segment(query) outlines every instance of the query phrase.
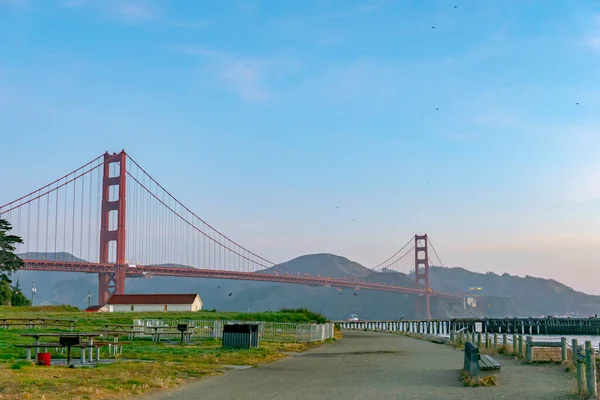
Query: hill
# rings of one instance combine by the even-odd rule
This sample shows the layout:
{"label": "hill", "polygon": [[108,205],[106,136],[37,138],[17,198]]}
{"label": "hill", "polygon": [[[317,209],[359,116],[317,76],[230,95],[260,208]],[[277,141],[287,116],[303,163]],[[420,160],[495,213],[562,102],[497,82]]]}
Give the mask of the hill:
{"label": "hill", "polygon": [[522,277],[506,274],[499,275],[491,272],[485,273],[476,273],[460,268],[452,268],[430,267],[430,284],[433,289],[442,291],[472,293],[486,297],[482,305],[482,312],[489,316],[537,316],[575,314],[585,316],[594,315],[600,313],[600,296],[590,295],[577,291],[555,280],[528,276]]}
{"label": "hill", "polygon": [[[339,292],[332,288],[265,282],[167,277],[127,279],[126,293],[199,293],[203,300],[205,309],[217,309],[221,311],[235,311],[256,312],[303,307],[322,313],[331,319],[345,319],[354,309],[360,317],[373,319],[414,318],[416,296],[345,288]],[[464,309],[462,302],[431,298],[432,316],[441,318],[456,316],[482,315],[495,316],[522,316],[559,315],[571,313],[591,315],[600,313],[600,296],[591,296],[574,290],[556,281],[540,278],[476,273],[460,268],[430,267],[430,283],[433,290],[460,293],[476,293],[485,297],[476,309]],[[16,275],[27,294],[27,282],[35,281],[37,287],[36,304],[69,304],[82,308],[86,307],[91,292],[91,303],[96,304],[97,288],[97,277],[93,274],[20,271]],[[391,271],[375,272],[347,258],[329,254],[313,254],[299,257],[265,271],[285,270],[289,272],[334,277],[356,277],[364,281],[414,287],[413,276]],[[37,258],[61,257],[66,260],[73,256],[67,253],[51,254],[36,253]],[[481,287],[481,291],[469,291],[471,287]]]}
{"label": "hill", "polygon": [[334,277],[338,278],[345,277],[352,277],[363,278],[374,272],[367,268],[356,262],[350,260],[344,257],[338,256],[331,254],[312,254],[298,257],[275,267],[269,268],[264,272],[277,271],[285,271],[293,273],[301,273],[324,277]]}

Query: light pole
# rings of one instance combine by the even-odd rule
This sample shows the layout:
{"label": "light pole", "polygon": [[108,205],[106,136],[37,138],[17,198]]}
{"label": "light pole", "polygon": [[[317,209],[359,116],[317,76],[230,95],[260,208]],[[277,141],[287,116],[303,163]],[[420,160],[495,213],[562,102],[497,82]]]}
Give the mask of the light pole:
{"label": "light pole", "polygon": [[34,297],[36,290],[35,283],[36,282],[32,281],[31,296],[31,304],[33,307],[34,303]]}

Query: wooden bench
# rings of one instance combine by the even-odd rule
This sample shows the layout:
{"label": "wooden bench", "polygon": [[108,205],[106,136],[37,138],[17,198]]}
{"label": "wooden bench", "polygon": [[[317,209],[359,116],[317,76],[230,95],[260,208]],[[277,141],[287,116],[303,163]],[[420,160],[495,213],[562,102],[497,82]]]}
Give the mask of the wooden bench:
{"label": "wooden bench", "polygon": [[469,374],[469,376],[475,376],[480,375],[482,371],[486,371],[487,374],[499,371],[501,369],[501,365],[494,359],[490,356],[486,355],[480,355],[478,347],[471,342],[466,342],[464,354],[464,363],[463,370]]}
{"label": "wooden bench", "polygon": [[479,364],[479,366],[482,371],[497,370],[501,369],[501,365],[494,359],[491,356],[487,355],[480,355]]}

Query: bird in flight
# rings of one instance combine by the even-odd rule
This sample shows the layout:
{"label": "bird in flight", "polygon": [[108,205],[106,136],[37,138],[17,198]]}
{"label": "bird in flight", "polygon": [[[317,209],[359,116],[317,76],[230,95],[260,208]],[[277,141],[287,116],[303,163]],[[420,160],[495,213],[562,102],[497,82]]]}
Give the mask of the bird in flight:
{"label": "bird in flight", "polygon": [[436,111],[439,111],[439,108],[436,108]]}
{"label": "bird in flight", "polygon": [[218,285],[218,289],[221,289],[220,285],[219,287]]}
{"label": "bird in flight", "polygon": [[454,6],[455,10],[457,7],[455,4]]}
{"label": "bird in flight", "polygon": [[435,26],[430,27],[433,29],[436,29]]}
{"label": "bird in flight", "polygon": [[232,292],[228,294],[230,295],[227,296],[231,297],[233,293]]}
{"label": "bird in flight", "polygon": [[336,206],[336,209],[339,209],[339,206]]}
{"label": "bird in flight", "polygon": [[577,102],[576,105],[579,105],[579,102]]}

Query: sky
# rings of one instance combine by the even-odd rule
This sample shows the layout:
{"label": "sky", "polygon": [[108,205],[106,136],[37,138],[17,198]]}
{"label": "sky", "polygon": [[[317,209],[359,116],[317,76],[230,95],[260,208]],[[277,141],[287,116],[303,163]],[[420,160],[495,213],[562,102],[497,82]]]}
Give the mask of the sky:
{"label": "sky", "polygon": [[4,173],[0,190],[1,205],[51,181],[105,152],[126,151],[189,208],[236,241],[271,260],[284,261],[307,253],[334,252],[371,267],[386,259],[416,233],[428,233],[445,266],[460,266],[471,270],[553,278],[584,292],[600,294],[600,285],[595,281],[600,263],[600,3],[593,0],[566,1],[502,0],[491,2],[459,0],[288,0],[284,1],[0,0],[0,167]]}

